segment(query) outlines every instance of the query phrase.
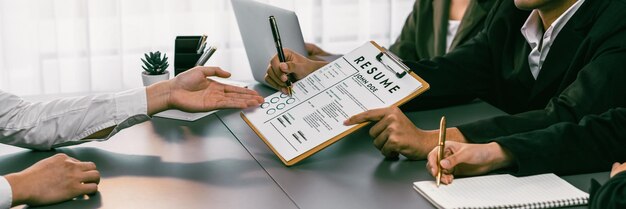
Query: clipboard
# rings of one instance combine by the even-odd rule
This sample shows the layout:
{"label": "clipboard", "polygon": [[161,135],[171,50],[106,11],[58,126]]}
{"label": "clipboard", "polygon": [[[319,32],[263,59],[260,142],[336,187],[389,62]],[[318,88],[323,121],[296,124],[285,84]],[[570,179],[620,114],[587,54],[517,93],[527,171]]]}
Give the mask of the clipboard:
{"label": "clipboard", "polygon": [[[410,70],[407,66],[402,63],[400,59],[384,48],[380,46],[374,41],[370,41],[370,43],[377,48],[381,53],[376,56],[376,60],[384,65],[386,69],[394,72],[397,77],[401,78],[407,75],[411,76],[417,81],[421,83],[421,87],[412,93],[390,106],[399,106],[407,102],[421,94],[430,88],[429,84]],[[299,162],[316,153],[338,141],[344,137],[356,131],[369,124],[371,122],[367,122],[356,125],[324,142],[310,149],[290,160],[286,160],[272,145],[269,141],[246,116],[243,111],[239,114],[246,123],[263,141],[282,162],[287,166],[291,166]]]}

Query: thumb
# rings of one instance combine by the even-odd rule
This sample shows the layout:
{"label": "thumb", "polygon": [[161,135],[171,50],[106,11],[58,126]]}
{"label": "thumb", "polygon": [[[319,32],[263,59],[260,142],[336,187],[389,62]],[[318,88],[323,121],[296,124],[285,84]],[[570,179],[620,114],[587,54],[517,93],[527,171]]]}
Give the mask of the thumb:
{"label": "thumb", "polygon": [[231,75],[229,72],[225,71],[218,67],[199,67],[202,72],[205,76],[217,76],[223,78],[227,78],[231,76]]}
{"label": "thumb", "polygon": [[440,163],[443,169],[450,171],[454,170],[454,167],[458,165],[467,161],[469,156],[464,152],[457,152],[458,149],[459,151],[459,146],[463,146],[461,144],[454,142],[447,142],[445,148],[447,152],[453,153],[449,155],[440,161]]}
{"label": "thumb", "polygon": [[614,176],[618,173],[623,172],[618,168],[623,164],[621,164],[617,162],[615,162],[614,164],[613,162],[612,168],[610,174],[611,179]]}
{"label": "thumb", "polygon": [[615,162],[614,164],[613,162],[612,168],[613,170],[620,166],[621,164],[619,162]]}

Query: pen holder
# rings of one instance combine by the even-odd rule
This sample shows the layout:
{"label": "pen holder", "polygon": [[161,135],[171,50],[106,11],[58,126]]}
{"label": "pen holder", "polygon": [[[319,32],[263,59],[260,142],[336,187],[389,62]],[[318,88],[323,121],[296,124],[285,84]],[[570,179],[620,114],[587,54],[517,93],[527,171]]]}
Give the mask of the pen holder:
{"label": "pen holder", "polygon": [[197,62],[201,55],[197,53],[198,46],[201,38],[201,36],[177,36],[175,40],[174,63],[174,74],[175,76],[191,68],[195,67],[195,63]]}

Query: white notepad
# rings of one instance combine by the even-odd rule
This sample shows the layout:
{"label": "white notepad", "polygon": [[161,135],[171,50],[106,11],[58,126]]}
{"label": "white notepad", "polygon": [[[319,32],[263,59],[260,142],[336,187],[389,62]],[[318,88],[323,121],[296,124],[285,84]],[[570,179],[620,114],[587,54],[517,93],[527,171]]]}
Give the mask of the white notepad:
{"label": "white notepad", "polygon": [[523,177],[517,177],[507,174],[503,174],[457,179],[455,179],[451,185],[441,185],[438,189],[434,181],[426,181],[414,182],[414,189],[422,195],[438,208],[450,209],[463,208],[545,208],[581,205],[587,204],[589,195],[573,186],[557,176],[553,174],[545,174]]}

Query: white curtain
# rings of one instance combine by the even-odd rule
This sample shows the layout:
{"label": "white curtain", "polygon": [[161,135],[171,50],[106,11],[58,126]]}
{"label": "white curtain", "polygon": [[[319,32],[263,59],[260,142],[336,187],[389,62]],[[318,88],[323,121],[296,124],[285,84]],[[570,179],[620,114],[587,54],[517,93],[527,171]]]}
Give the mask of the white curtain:
{"label": "white curtain", "polygon": [[[144,52],[159,50],[166,53],[173,59],[174,38],[178,35],[194,35],[207,34],[210,43],[217,45],[219,50],[207,65],[219,66],[233,73],[233,78],[239,80],[252,80],[250,70],[237,25],[229,0],[0,0],[0,89],[20,95],[34,95],[85,92],[109,92],[141,86],[141,58]],[[412,7],[413,0],[261,0],[263,2],[294,11],[298,14],[305,40],[319,45],[328,51],[336,53],[345,53],[369,40],[375,40],[385,47],[394,41]]]}

